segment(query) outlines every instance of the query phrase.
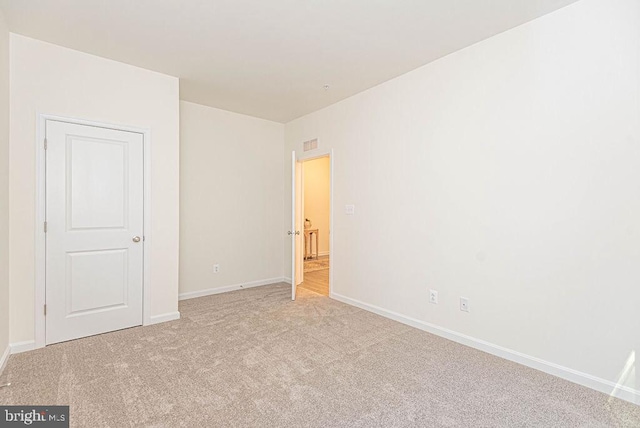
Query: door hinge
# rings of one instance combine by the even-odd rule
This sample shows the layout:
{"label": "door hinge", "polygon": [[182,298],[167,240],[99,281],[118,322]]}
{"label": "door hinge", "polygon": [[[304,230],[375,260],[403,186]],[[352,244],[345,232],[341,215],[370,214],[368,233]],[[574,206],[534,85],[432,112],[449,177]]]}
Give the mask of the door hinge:
{"label": "door hinge", "polygon": [[47,150],[48,146],[47,138],[45,138],[44,141],[44,150]]}
{"label": "door hinge", "polygon": [[44,225],[44,232],[47,233],[48,228],[48,224],[45,220]]}
{"label": "door hinge", "polygon": [[44,314],[46,317],[47,313],[47,306],[45,303],[44,308]]}

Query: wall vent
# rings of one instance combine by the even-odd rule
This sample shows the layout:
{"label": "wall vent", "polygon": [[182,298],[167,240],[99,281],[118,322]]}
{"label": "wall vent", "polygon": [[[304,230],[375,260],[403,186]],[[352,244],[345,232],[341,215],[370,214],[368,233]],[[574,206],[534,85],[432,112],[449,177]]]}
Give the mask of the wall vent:
{"label": "wall vent", "polygon": [[318,148],[318,138],[314,139],[304,142],[304,146],[303,149],[305,152],[308,151],[313,150]]}

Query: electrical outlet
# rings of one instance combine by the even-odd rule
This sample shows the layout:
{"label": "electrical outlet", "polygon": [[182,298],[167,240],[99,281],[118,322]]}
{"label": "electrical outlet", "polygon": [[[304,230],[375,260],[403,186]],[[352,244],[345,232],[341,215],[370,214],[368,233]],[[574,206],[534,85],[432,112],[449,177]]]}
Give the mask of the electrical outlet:
{"label": "electrical outlet", "polygon": [[218,273],[220,272],[220,265],[218,264],[214,264],[213,267],[213,273],[217,274]]}
{"label": "electrical outlet", "polygon": [[429,290],[429,299],[430,303],[437,304],[438,304],[438,291],[434,290]]}
{"label": "electrical outlet", "polygon": [[345,214],[348,215],[354,215],[355,211],[355,206],[353,205],[345,205]]}
{"label": "electrical outlet", "polygon": [[469,301],[467,298],[461,297],[460,300],[460,310],[466,312],[470,312],[470,308]]}

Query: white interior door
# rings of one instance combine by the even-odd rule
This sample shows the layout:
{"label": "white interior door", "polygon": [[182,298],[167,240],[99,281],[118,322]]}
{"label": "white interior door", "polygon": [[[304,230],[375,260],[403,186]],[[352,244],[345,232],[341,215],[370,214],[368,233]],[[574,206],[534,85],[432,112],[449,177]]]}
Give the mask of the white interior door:
{"label": "white interior door", "polygon": [[136,133],[48,120],[46,124],[47,151],[46,160],[46,344],[54,343],[134,326],[142,324],[143,290],[143,135]]}

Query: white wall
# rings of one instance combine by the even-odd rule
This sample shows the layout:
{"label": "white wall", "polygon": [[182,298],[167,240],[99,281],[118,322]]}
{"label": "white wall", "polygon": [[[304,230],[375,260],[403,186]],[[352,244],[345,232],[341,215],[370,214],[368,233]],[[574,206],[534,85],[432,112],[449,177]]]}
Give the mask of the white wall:
{"label": "white wall", "polygon": [[[304,141],[318,137],[326,148],[335,148],[333,257],[334,293],[606,380],[640,391],[640,309],[640,3],[636,0],[582,0],[561,10],[477,44],[351,98],[287,124],[284,159]],[[289,185],[286,179],[283,231],[289,224]],[[470,298],[471,313],[458,310],[459,296]],[[428,288],[439,290],[440,304],[428,304]],[[344,204],[355,204],[355,216],[344,216]],[[289,177],[290,165],[285,161],[285,177]],[[623,373],[626,363],[636,370]],[[287,244],[284,260],[289,264]]]}
{"label": "white wall", "polygon": [[[304,217],[310,219],[312,223],[311,229],[318,229],[318,252],[323,255],[329,254],[330,201],[330,157],[323,157],[303,162],[304,176]],[[314,240],[314,247],[313,251],[315,252],[315,237]]]}
{"label": "white wall", "polygon": [[34,340],[34,298],[35,158],[36,118],[39,113],[86,119],[96,121],[151,129],[151,255],[151,316],[159,316],[177,311],[179,223],[179,84],[176,78],[68,49],[21,36],[11,34],[11,55],[10,226],[11,234],[10,243],[11,343]]}
{"label": "white wall", "polygon": [[3,15],[0,10],[0,370],[2,370],[3,356],[8,348],[9,338],[9,32]]}
{"label": "white wall", "polygon": [[[183,101],[180,105],[181,158],[180,207],[181,216],[180,239],[180,292],[182,297],[193,296],[223,290],[231,286],[278,281],[283,277],[283,243],[280,228],[284,196],[282,151],[285,125]],[[216,263],[220,265],[220,272],[214,275],[212,266]]]}

